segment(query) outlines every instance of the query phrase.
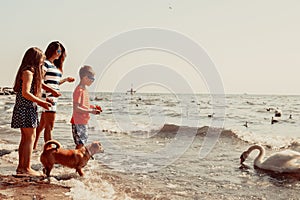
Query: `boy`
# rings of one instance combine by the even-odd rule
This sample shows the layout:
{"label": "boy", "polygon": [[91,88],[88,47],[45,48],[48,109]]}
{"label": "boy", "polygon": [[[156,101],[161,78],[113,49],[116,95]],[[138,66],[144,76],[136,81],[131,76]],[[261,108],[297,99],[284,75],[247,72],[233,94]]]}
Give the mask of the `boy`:
{"label": "boy", "polygon": [[80,78],[80,83],[75,89],[73,93],[73,114],[71,119],[72,129],[73,138],[76,145],[76,149],[78,149],[84,146],[84,145],[87,141],[88,137],[87,125],[90,118],[90,113],[93,114],[100,114],[101,111],[94,106],[90,105],[89,102],[89,94],[87,89],[88,88],[86,87],[91,85],[95,79],[94,77],[95,73],[92,68],[93,67],[87,66],[85,66],[81,67],[79,72]]}

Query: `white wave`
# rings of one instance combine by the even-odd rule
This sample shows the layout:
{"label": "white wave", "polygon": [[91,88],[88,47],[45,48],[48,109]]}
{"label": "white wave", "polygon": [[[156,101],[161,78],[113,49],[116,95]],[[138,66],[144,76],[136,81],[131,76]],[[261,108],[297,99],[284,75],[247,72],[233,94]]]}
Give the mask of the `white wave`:
{"label": "white wave", "polygon": [[[117,199],[131,199],[124,193],[117,192],[112,184],[102,178],[100,173],[97,170],[98,166],[96,161],[90,161],[83,169],[85,174],[82,178],[77,174],[70,175],[71,179],[67,180],[58,180],[54,178],[51,178],[51,183],[69,187],[71,188],[67,195],[71,196],[75,200],[96,200],[100,199],[104,200]],[[51,174],[56,175],[68,174],[71,170],[75,170],[62,167],[57,167],[59,168],[55,168]]]}

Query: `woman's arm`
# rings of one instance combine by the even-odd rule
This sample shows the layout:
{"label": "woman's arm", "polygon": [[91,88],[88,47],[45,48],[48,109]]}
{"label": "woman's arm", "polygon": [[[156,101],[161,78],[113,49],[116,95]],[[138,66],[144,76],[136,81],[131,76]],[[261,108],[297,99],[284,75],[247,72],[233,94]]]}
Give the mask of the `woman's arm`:
{"label": "woman's arm", "polygon": [[31,93],[30,92],[33,77],[33,73],[31,71],[27,70],[25,70],[22,75],[22,82],[23,80],[22,89],[22,96],[28,100],[35,102],[40,106],[48,110],[51,105],[51,104],[47,102],[42,100]]}

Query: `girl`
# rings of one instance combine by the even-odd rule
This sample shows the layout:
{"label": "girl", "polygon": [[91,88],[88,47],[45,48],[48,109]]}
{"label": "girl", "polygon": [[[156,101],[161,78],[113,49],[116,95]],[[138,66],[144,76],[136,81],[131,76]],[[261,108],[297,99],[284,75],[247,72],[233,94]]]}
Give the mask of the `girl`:
{"label": "girl", "polygon": [[[75,79],[71,77],[68,77],[64,79],[61,79],[63,71],[63,63],[66,56],[65,49],[62,44],[57,41],[54,41],[49,44],[47,48],[45,53],[46,57],[44,64],[43,69],[45,73],[44,78],[44,83],[53,89],[59,92],[59,85],[65,82],[73,82]],[[44,140],[45,142],[52,139],[51,131],[53,130],[56,114],[56,109],[58,98],[53,97],[53,95],[49,93],[43,93],[43,98],[47,98],[51,99],[52,107],[48,110],[43,110],[41,117],[41,122],[37,129],[33,148],[36,149],[40,134],[44,129]]]}
{"label": "girl", "polygon": [[11,126],[13,128],[20,128],[21,132],[21,139],[18,150],[19,154],[19,163],[16,171],[18,175],[19,174],[23,174],[36,176],[41,175],[32,169],[30,164],[32,151],[33,143],[35,136],[36,128],[39,123],[38,119],[37,106],[38,105],[48,110],[51,106],[51,103],[44,101],[39,98],[41,93],[41,88],[45,89],[52,92],[56,97],[61,94],[42,84],[41,67],[44,61],[45,56],[41,50],[35,47],[33,47],[27,50],[23,58],[15,79],[14,87],[13,88],[16,93],[16,97],[15,104],[12,117]]}

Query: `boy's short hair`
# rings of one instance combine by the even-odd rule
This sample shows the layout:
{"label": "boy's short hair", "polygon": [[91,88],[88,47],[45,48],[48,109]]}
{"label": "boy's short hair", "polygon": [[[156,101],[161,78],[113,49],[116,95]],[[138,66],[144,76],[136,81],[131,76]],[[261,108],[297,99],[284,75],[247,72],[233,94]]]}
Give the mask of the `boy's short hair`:
{"label": "boy's short hair", "polygon": [[85,65],[84,66],[80,68],[79,73],[80,79],[81,79],[86,76],[94,76],[95,74],[95,73],[91,66]]}

